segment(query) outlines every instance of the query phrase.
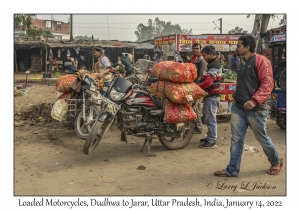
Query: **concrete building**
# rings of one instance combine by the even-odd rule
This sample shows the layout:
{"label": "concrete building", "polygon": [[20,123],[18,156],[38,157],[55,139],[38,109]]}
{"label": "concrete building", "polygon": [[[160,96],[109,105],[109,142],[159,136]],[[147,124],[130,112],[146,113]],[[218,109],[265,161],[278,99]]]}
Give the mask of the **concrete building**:
{"label": "concrete building", "polygon": [[70,39],[70,23],[65,23],[61,21],[48,20],[32,19],[32,24],[37,27],[45,30],[49,30],[55,37],[57,39]]}
{"label": "concrete building", "polygon": [[[34,19],[34,18],[31,20],[33,25],[38,28],[45,29],[43,30],[47,30],[50,32],[54,35],[56,39],[70,39],[70,24],[69,22],[67,23],[60,21],[52,20],[48,20]],[[15,28],[14,33],[14,37],[18,37],[23,36],[20,34],[26,34],[26,31],[22,31],[22,26],[19,28]]]}

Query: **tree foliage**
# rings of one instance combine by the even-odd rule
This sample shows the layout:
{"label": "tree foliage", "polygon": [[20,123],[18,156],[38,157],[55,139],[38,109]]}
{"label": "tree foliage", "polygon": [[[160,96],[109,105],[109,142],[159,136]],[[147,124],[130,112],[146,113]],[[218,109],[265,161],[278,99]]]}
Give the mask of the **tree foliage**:
{"label": "tree foliage", "polygon": [[137,38],[137,41],[143,41],[151,39],[158,36],[164,36],[172,34],[192,34],[192,29],[182,29],[180,25],[178,24],[173,24],[169,21],[167,22],[160,20],[157,16],[154,21],[153,23],[152,19],[148,19],[148,24],[147,26],[141,23],[137,26],[137,31],[134,32]]}
{"label": "tree foliage", "polygon": [[37,16],[34,14],[15,14],[14,17],[14,24],[15,28],[20,28],[24,31],[26,31],[28,36],[34,38],[39,35],[40,31],[34,26],[33,26],[31,21],[33,17]]}
{"label": "tree foliage", "polygon": [[15,28],[21,28],[22,30],[27,32],[27,35],[23,34],[20,36],[27,37],[35,38],[38,36],[42,36],[50,38],[55,38],[55,37],[50,31],[39,28],[38,28],[32,24],[32,18],[36,16],[35,14],[15,14],[14,17],[14,24]]}
{"label": "tree foliage", "polygon": [[238,26],[228,32],[228,34],[248,34],[248,31],[244,30],[242,29],[244,28],[239,28]]}
{"label": "tree foliage", "polygon": [[279,23],[279,25],[286,25],[286,15],[285,13]]}

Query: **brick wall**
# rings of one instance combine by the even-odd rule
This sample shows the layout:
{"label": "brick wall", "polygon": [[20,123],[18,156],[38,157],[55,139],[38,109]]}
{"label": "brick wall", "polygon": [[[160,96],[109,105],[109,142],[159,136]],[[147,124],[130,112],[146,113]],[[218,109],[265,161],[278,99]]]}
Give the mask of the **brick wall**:
{"label": "brick wall", "polygon": [[[58,21],[53,21],[52,20],[51,28],[46,28],[46,20],[34,19],[32,19],[32,24],[37,27],[40,28],[44,29],[48,29],[50,32],[54,33],[56,32],[70,34],[70,23],[66,23]],[[58,26],[57,22],[59,22],[61,23],[61,27],[58,27]]]}
{"label": "brick wall", "polygon": [[33,19],[31,21],[33,25],[39,28],[41,28],[45,29],[46,27],[46,21],[45,20]]}

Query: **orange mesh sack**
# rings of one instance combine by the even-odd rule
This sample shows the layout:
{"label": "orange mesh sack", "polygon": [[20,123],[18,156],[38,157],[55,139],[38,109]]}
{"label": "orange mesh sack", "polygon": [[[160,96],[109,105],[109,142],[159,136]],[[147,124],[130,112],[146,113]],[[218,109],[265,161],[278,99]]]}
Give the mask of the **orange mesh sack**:
{"label": "orange mesh sack", "polygon": [[202,97],[206,96],[206,94],[204,90],[194,83],[175,83],[161,80],[159,81],[151,84],[150,89],[151,94],[155,95],[161,98],[161,97],[165,96],[173,102],[179,104],[183,104],[187,103],[191,101],[194,101]]}
{"label": "orange mesh sack", "polygon": [[196,118],[196,114],[193,109],[189,104],[176,104],[171,101],[168,101],[165,106],[164,122],[169,123],[177,124],[178,123],[189,122],[195,119]]}
{"label": "orange mesh sack", "polygon": [[68,75],[64,76],[60,79],[57,81],[56,86],[56,90],[63,93],[70,93],[71,91],[71,87],[75,80],[76,80],[76,76],[72,75]]}
{"label": "orange mesh sack", "polygon": [[91,76],[95,79],[98,84],[98,90],[102,90],[103,86],[104,88],[104,82],[102,77],[100,80],[98,79],[97,78],[98,73],[92,73]]}
{"label": "orange mesh sack", "polygon": [[191,63],[182,63],[171,61],[164,61],[154,65],[152,68],[151,74],[155,77],[156,77],[160,79],[166,80],[177,83],[191,83],[196,79],[197,75],[197,70],[195,64]]}

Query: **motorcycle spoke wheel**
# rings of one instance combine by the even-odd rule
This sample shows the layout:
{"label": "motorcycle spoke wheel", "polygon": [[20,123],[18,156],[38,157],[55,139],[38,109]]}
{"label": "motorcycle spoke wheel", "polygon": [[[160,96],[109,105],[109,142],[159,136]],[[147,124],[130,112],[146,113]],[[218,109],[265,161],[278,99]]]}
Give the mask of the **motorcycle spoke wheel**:
{"label": "motorcycle spoke wheel", "polygon": [[84,154],[88,155],[92,153],[99,143],[100,141],[110,129],[112,126],[114,122],[114,120],[110,121],[107,120],[103,122],[99,121],[96,121],[96,122],[90,133],[89,133],[85,143],[83,149]]}
{"label": "motorcycle spoke wheel", "polygon": [[75,122],[75,131],[78,137],[84,140],[85,140],[95,124],[98,113],[99,115],[100,108],[97,106],[93,105],[86,108],[86,123],[83,119],[83,110],[82,110],[76,115]]}
{"label": "motorcycle spoke wheel", "polygon": [[88,155],[92,153],[94,149],[95,149],[102,138],[103,130],[102,131],[103,123],[104,122],[97,121],[91,131],[88,135],[84,145],[83,150],[84,154]]}
{"label": "motorcycle spoke wheel", "polygon": [[176,150],[184,148],[190,141],[193,135],[193,132],[194,128],[191,123],[185,125],[185,129],[183,135],[180,135],[182,136],[177,138],[173,137],[169,137],[165,136],[159,138],[159,142],[160,141],[162,145],[171,150]]}

